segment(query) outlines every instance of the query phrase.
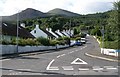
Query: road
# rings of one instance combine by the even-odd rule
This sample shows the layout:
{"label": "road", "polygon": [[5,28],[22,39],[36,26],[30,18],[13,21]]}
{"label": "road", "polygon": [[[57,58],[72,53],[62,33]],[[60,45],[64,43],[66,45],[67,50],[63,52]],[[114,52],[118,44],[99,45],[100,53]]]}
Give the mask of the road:
{"label": "road", "polygon": [[95,58],[92,58],[85,55],[85,53],[93,51],[97,51],[100,52],[100,50],[99,46],[97,42],[93,37],[89,36],[87,36],[87,43],[82,46],[77,46],[65,49],[54,51],[56,50],[51,50],[41,54],[42,53],[37,52],[37,54],[17,57],[16,58],[6,59],[2,60],[2,65],[1,70],[2,68],[2,74],[5,75],[58,75],[56,74],[63,75],[117,75],[118,73],[118,68],[117,70],[118,64],[117,62],[112,62],[99,59]]}

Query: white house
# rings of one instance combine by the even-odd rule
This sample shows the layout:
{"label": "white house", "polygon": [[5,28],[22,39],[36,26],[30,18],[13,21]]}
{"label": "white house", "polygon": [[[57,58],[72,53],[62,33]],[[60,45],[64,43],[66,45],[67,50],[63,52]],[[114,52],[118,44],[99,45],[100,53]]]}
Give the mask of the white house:
{"label": "white house", "polygon": [[64,35],[59,31],[61,30],[58,30],[54,32],[56,33],[62,37],[66,35]]}
{"label": "white house", "polygon": [[74,35],[74,31],[72,30],[68,30],[64,31],[69,35],[72,36]]}
{"label": "white house", "polygon": [[64,29],[62,32],[65,36],[70,37],[70,36]]}
{"label": "white house", "polygon": [[59,38],[59,36],[54,33],[51,28],[47,28],[45,29],[57,38]]}
{"label": "white house", "polygon": [[37,26],[30,32],[34,37],[39,38],[37,37],[42,37],[52,39],[50,38],[55,38],[55,36],[46,30],[42,29],[39,28],[39,25],[35,25]]}
{"label": "white house", "polygon": [[44,31],[39,28],[39,25],[35,25],[37,26],[30,32],[34,37],[39,38],[37,37],[42,37],[47,38],[48,36]]}

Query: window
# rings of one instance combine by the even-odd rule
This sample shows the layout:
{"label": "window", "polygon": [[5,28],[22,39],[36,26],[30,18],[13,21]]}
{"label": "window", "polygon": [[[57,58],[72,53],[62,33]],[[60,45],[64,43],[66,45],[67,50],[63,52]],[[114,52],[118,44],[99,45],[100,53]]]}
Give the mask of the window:
{"label": "window", "polygon": [[36,33],[36,30],[34,30],[34,33]]}

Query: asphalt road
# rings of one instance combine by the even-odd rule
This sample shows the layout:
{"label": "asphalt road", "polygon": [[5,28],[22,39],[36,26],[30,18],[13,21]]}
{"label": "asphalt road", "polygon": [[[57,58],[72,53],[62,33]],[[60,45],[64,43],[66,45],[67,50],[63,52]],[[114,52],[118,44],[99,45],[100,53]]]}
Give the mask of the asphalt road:
{"label": "asphalt road", "polygon": [[87,38],[87,43],[82,46],[77,46],[65,49],[54,51],[56,50],[51,50],[41,54],[42,53],[37,52],[37,54],[33,55],[26,56],[22,56],[10,59],[5,59],[1,61],[2,63],[2,67],[1,67],[3,76],[4,75],[59,75],[57,74],[62,75],[118,75],[118,64],[117,62],[113,62],[102,60],[96,58],[92,58],[85,55],[85,53],[93,51],[97,51],[100,52],[100,49],[97,42],[93,37],[89,36]]}

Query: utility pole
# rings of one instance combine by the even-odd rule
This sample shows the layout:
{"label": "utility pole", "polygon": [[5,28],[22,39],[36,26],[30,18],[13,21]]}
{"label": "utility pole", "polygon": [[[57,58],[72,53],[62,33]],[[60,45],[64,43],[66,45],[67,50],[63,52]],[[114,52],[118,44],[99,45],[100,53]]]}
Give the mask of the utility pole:
{"label": "utility pole", "polygon": [[71,36],[71,20],[70,18],[70,23],[69,27],[70,33],[70,38]]}
{"label": "utility pole", "polygon": [[103,53],[104,51],[104,24],[103,26]]}
{"label": "utility pole", "polygon": [[19,13],[18,11],[17,18],[17,30],[16,43],[16,54],[18,54],[18,41],[19,29]]}
{"label": "utility pole", "polygon": [[101,32],[102,34],[102,49],[103,47],[102,54],[104,51],[104,26],[103,24]]}

